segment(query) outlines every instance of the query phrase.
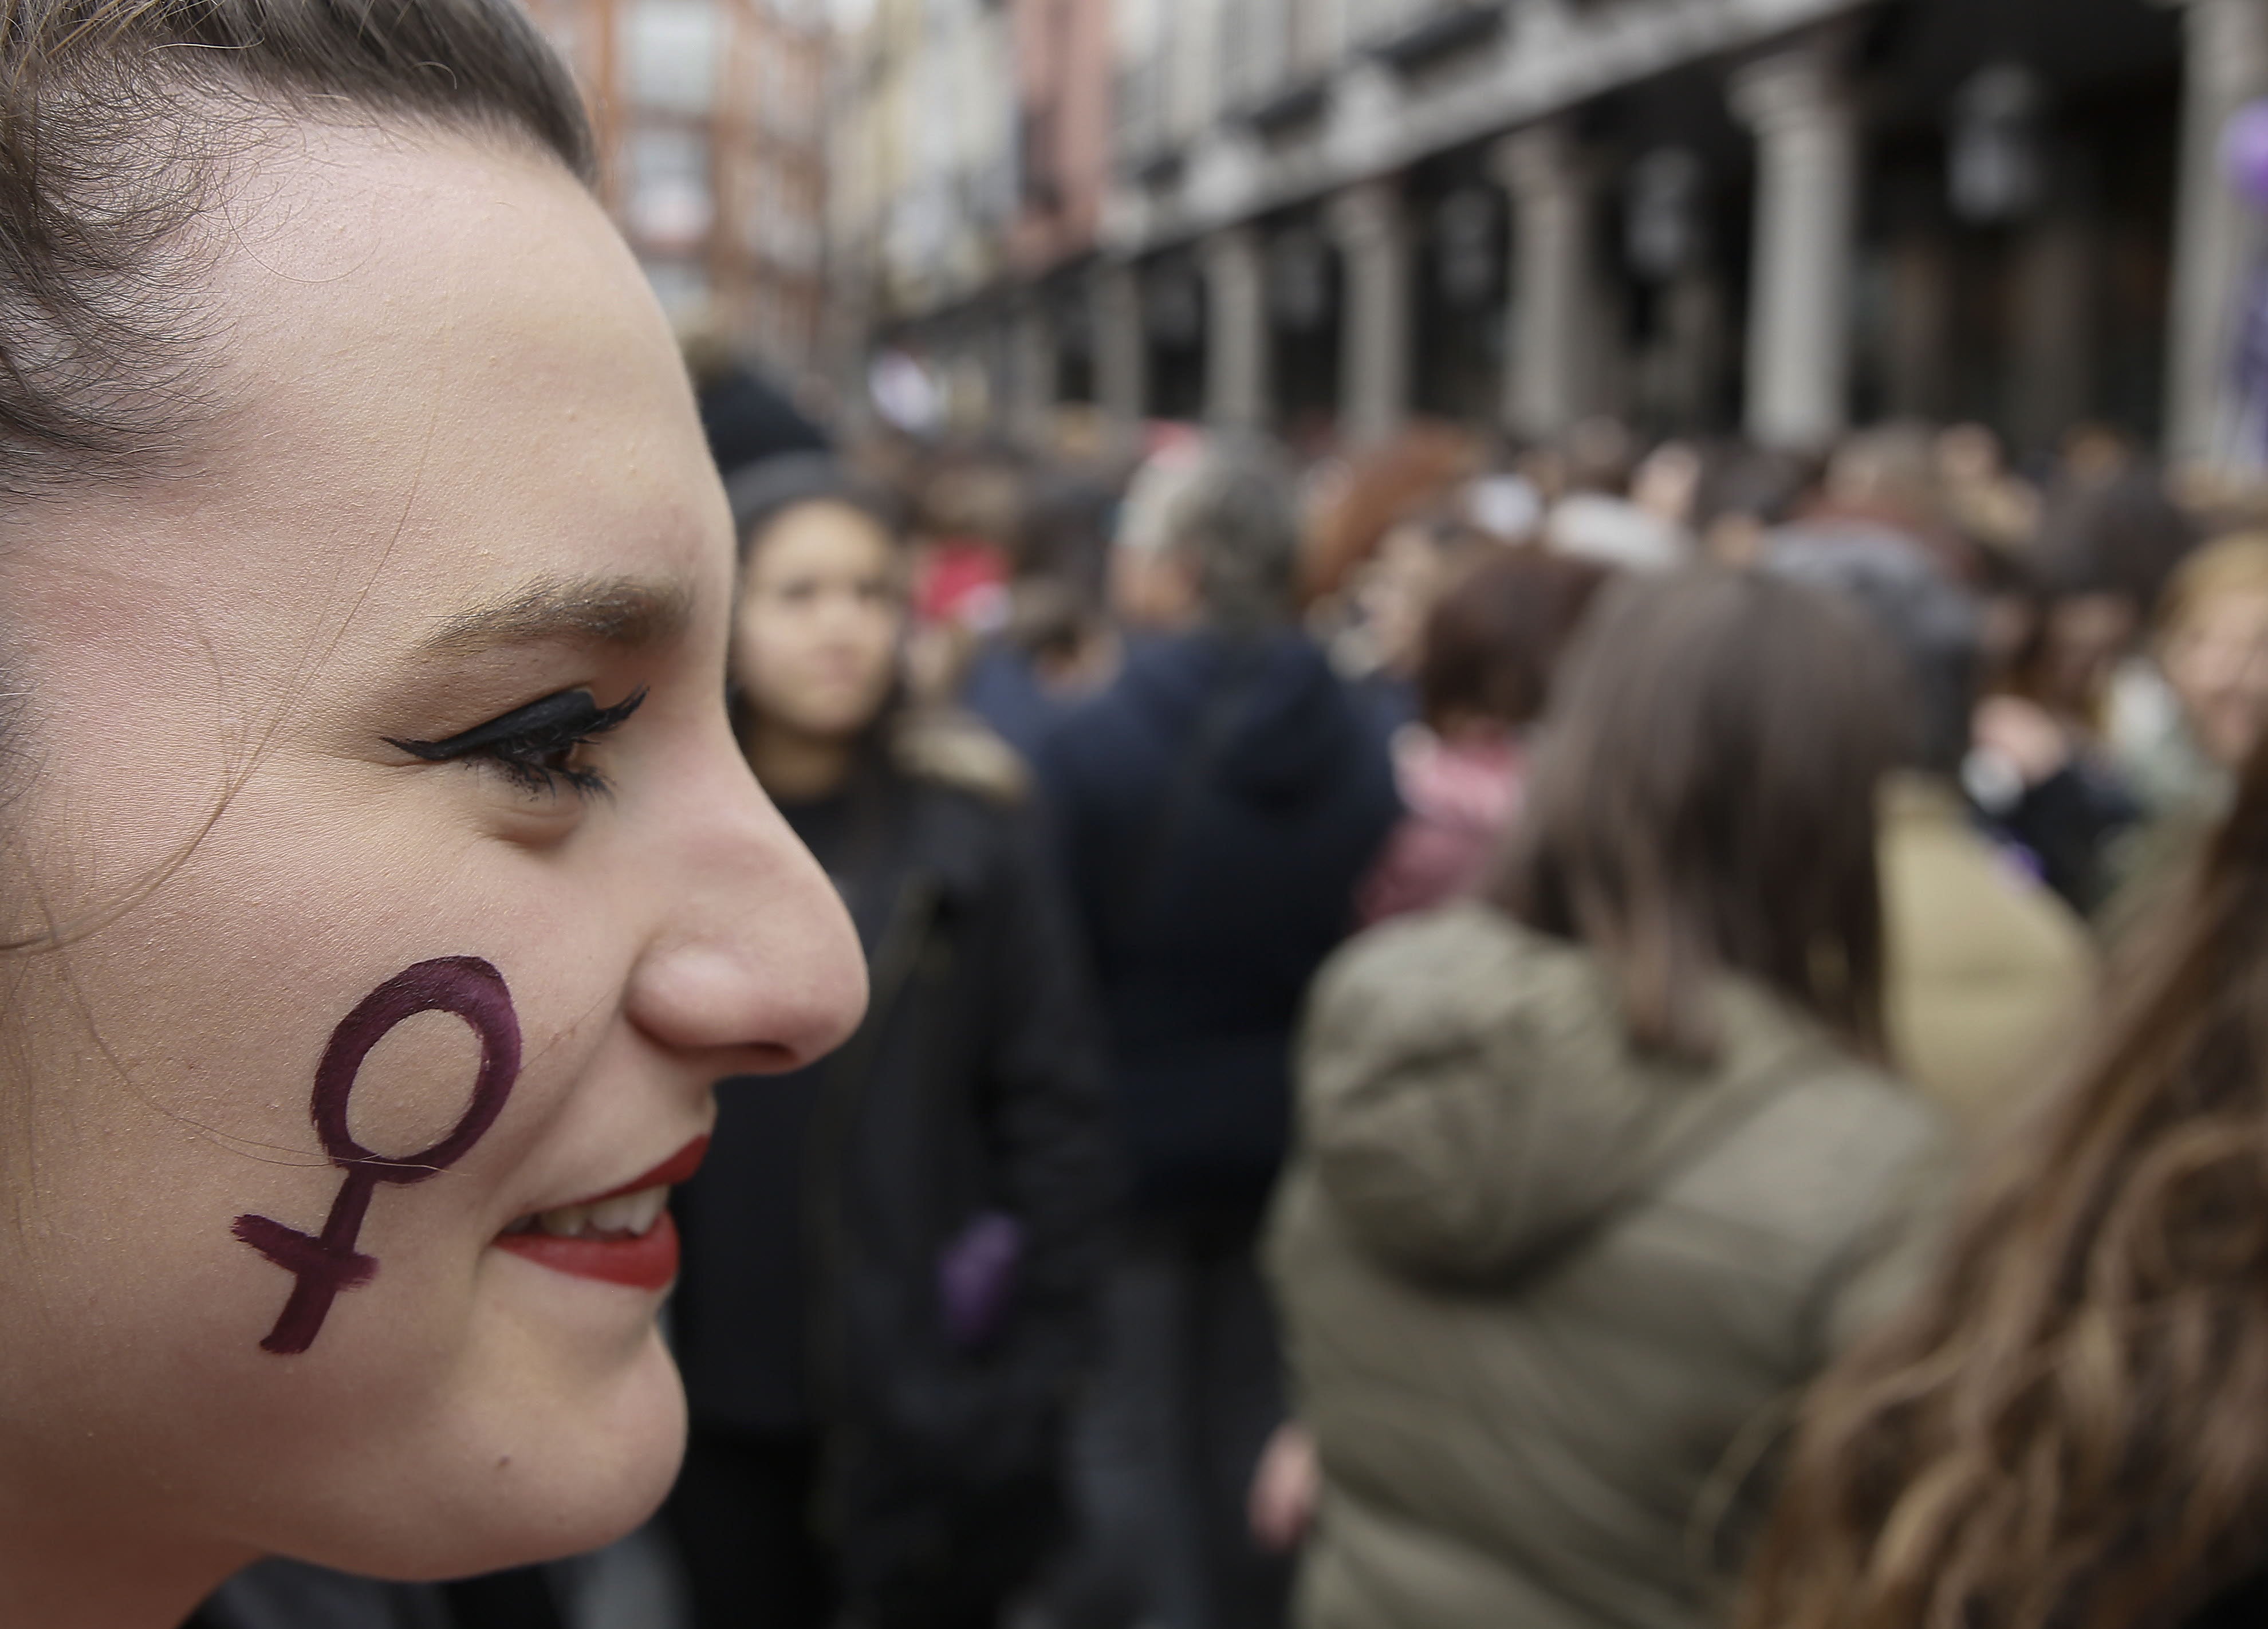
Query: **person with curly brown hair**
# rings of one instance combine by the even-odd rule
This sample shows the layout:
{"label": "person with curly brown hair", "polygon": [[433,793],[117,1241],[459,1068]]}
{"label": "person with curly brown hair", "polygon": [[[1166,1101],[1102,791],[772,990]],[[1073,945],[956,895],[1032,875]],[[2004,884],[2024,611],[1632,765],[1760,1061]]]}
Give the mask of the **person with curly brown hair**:
{"label": "person with curly brown hair", "polygon": [[1781,1499],[1752,1571],[1738,1620],[1744,1629],[2096,1629],[2253,1625],[2268,1616],[2268,751],[2254,750],[2232,807],[2168,918],[2111,985],[2124,993],[2081,1069],[1976,1183],[1935,1280],[1908,1315],[1831,1372],[1808,1399]]}

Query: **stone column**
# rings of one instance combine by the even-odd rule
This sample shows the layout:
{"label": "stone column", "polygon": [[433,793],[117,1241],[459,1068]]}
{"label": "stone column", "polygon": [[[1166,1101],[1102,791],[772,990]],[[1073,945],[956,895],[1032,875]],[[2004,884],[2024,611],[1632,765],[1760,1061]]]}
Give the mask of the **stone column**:
{"label": "stone column", "polygon": [[1114,261],[1101,266],[1093,274],[1089,287],[1093,320],[1095,392],[1098,406],[1116,433],[1130,437],[1143,420],[1147,404],[1146,358],[1138,280],[1132,264]]}
{"label": "stone column", "polygon": [[1086,292],[1095,330],[1095,403],[1115,436],[1131,442],[1150,402],[1150,364],[1141,329],[1141,281],[1128,261],[1105,261],[1087,281]]}
{"label": "stone column", "polygon": [[1857,175],[1857,121],[1832,44],[1818,41],[1756,63],[1738,72],[1731,85],[1733,107],[1757,136],[1757,181],[1749,321],[1746,427],[1750,437],[1764,446],[1822,448],[1845,428]]}
{"label": "stone column", "polygon": [[2268,0],[2189,0],[2184,20],[2187,41],[2179,186],[2170,309],[2166,413],[2168,454],[2181,461],[2211,459],[2233,452],[2236,412],[2229,385],[2230,353],[2251,256],[2257,250],[2259,234],[2245,204],[2231,193],[2220,173],[2219,149],[2227,119],[2246,101],[2268,92]]}
{"label": "stone column", "polygon": [[1340,432],[1349,445],[1358,446],[1384,441],[1400,429],[1407,412],[1411,343],[1408,229],[1395,182],[1377,178],[1355,184],[1330,200],[1327,219],[1341,254],[1343,269],[1340,357]]}
{"label": "stone column", "polygon": [[1523,130],[1504,139],[1493,151],[1494,169],[1512,198],[1512,256],[1507,331],[1510,340],[1502,395],[1502,421],[1517,435],[1543,440],[1557,435],[1580,416],[1585,402],[1585,293],[1587,267],[1589,188],[1576,145],[1565,128],[1555,123]]}
{"label": "stone column", "polygon": [[1263,428],[1270,417],[1269,335],[1260,234],[1252,225],[1224,227],[1203,240],[1199,251],[1207,291],[1208,308],[1204,416],[1208,423],[1232,429]]}
{"label": "stone column", "polygon": [[1035,293],[1020,302],[1012,313],[1009,335],[1010,430],[1012,436],[1027,446],[1039,446],[1046,440],[1050,414],[1055,405],[1057,369],[1057,341],[1051,317],[1042,299]]}

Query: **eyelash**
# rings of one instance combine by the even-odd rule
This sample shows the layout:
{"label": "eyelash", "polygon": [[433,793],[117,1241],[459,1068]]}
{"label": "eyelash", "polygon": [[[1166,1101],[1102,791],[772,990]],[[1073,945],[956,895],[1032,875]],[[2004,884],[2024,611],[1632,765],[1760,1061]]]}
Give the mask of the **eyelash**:
{"label": "eyelash", "polygon": [[648,691],[642,686],[619,704],[601,709],[587,689],[558,692],[442,741],[426,741],[386,738],[388,744],[427,763],[470,762],[490,764],[515,786],[531,795],[557,792],[562,781],[581,796],[603,795],[612,788],[601,772],[568,762],[574,752],[621,727],[643,704]]}

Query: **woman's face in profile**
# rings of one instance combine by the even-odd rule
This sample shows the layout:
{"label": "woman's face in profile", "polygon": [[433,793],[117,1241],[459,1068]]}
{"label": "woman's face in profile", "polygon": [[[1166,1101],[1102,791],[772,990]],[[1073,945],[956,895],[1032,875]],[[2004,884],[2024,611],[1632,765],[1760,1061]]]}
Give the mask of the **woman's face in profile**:
{"label": "woman's face in profile", "polygon": [[718,1077],[801,1064],[840,1040],[862,999],[859,954],[832,891],[760,794],[733,744],[721,700],[732,571],[728,517],[667,333],[634,262],[587,195],[549,159],[460,137],[306,128],[276,140],[209,225],[223,241],[198,318],[215,336],[207,393],[217,413],[174,475],[71,495],[6,521],[0,668],[17,699],[6,727],[5,905],[13,954],[0,1081],[0,1521],[17,1544],[130,1533],[147,1555],[286,1553],[395,1576],[457,1574],[601,1543],[641,1518],[674,1474],[683,1404],[653,1318],[674,1256],[656,1190],[708,1129]]}
{"label": "woman's face in profile", "polygon": [[2231,770],[2240,770],[2249,758],[2268,719],[2268,594],[2249,589],[2228,589],[2204,600],[2169,632],[2160,656],[2162,669],[2182,704],[2198,744],[2214,763]]}

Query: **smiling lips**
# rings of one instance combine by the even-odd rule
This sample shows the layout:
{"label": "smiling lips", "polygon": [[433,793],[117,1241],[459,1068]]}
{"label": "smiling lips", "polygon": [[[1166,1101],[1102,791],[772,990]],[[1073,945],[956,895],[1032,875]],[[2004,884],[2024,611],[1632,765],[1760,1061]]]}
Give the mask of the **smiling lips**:
{"label": "smiling lips", "polygon": [[676,1276],[679,1259],[678,1235],[666,1206],[670,1185],[689,1179],[707,1151],[709,1138],[695,1138],[666,1161],[622,1186],[578,1202],[519,1218],[494,1240],[495,1245],[559,1272],[656,1292],[666,1289]]}

